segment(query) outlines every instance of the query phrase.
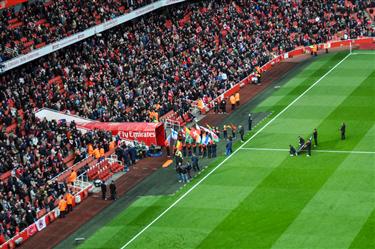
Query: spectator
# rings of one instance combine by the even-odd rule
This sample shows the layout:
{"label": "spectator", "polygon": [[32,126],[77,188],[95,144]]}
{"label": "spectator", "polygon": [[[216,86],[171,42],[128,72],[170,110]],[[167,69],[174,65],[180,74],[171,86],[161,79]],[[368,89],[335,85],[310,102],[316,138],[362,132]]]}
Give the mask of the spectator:
{"label": "spectator", "polygon": [[[156,1],[154,0],[140,0],[134,1],[122,0],[116,1],[106,0],[81,2],[77,0],[72,0],[64,1],[60,0],[56,1],[46,1],[39,0],[27,2],[22,4],[20,9],[16,11],[16,8],[9,8],[1,10],[0,15],[0,63],[18,55],[27,53],[33,49],[64,38],[69,35],[83,31],[91,27]],[[31,45],[27,45],[30,41]]]}

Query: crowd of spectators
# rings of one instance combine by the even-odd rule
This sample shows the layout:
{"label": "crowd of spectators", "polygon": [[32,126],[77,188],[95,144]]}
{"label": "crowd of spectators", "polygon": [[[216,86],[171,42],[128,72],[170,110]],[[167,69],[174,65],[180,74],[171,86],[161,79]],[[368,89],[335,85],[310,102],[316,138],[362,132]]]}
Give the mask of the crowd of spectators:
{"label": "crowd of spectators", "polygon": [[[214,98],[251,73],[255,66],[262,65],[274,56],[302,45],[309,45],[330,40],[337,32],[344,32],[352,38],[374,34],[374,30],[370,28],[369,21],[363,10],[372,1],[361,1],[347,8],[342,1],[303,1],[297,5],[297,1],[241,1],[219,0],[221,1],[200,1],[196,3],[188,3],[165,9],[162,13],[158,11],[136,21],[111,30],[63,50],[49,55],[3,75],[1,79],[1,86],[6,89],[0,101],[12,100],[16,106],[25,106],[48,107],[62,111],[69,110],[83,117],[103,121],[151,121],[150,112],[155,111],[162,115],[172,109],[181,113],[187,112],[192,101],[202,97]],[[64,84],[48,84],[48,80],[60,75]],[[7,108],[6,103],[1,108]]]}
{"label": "crowd of spectators", "polygon": [[[98,130],[83,134],[73,125],[67,125],[63,122],[39,120],[34,115],[34,108],[48,107],[60,111],[65,111],[99,121],[138,122],[153,121],[155,112],[160,116],[173,109],[181,115],[189,110],[191,102],[200,98],[213,99],[253,72],[255,67],[262,65],[274,57],[301,45],[305,46],[330,40],[339,32],[351,38],[375,35],[364,9],[372,4],[372,0],[351,2],[335,0],[299,1],[279,0],[259,1],[206,0],[185,3],[152,13],[133,22],[118,27],[0,75],[0,124],[3,130],[0,134],[0,172],[13,171],[7,182],[1,182],[0,229],[7,237],[11,237],[16,229],[24,226],[34,219],[39,208],[48,205],[47,196],[57,197],[63,190],[51,179],[66,168],[62,159],[70,153],[75,153],[78,158],[84,158],[88,143],[104,145],[111,141],[110,134]],[[82,6],[83,2],[67,1],[52,1],[67,7],[56,8],[50,13],[31,6],[25,8],[38,17],[26,21],[30,24],[40,18],[49,18],[63,31],[55,31],[57,37],[46,35],[47,42],[60,38],[68,31],[77,32],[92,25],[93,20],[86,16],[103,5],[102,18],[112,18],[116,4],[110,0],[93,2]],[[16,37],[13,33],[9,34],[0,26],[1,37]],[[119,154],[127,156],[132,160],[131,153],[118,150]],[[32,25],[27,30],[21,36],[31,35]],[[15,124],[15,128],[11,133],[4,130]],[[61,78],[61,83],[49,80]],[[138,1],[140,5],[150,1]],[[124,0],[121,5],[129,3]]]}
{"label": "crowd of spectators", "polygon": [[110,141],[112,141],[111,133],[99,130],[89,131],[83,134],[76,126],[74,122],[68,125],[63,121],[58,122],[56,121],[39,120],[34,114],[26,111],[14,130],[8,133],[0,131],[0,172],[4,173],[11,170],[11,175],[6,179],[0,181],[0,234],[2,234],[7,238],[11,238],[17,230],[21,230],[36,221],[37,215],[39,211],[45,208],[48,210],[53,209],[56,199],[66,191],[66,187],[60,186],[53,178],[68,168],[63,159],[74,153],[74,164],[88,156],[87,146],[101,147],[106,151],[108,151]]}
{"label": "crowd of spectators", "polygon": [[18,7],[5,9],[0,12],[0,62],[5,61],[22,53],[27,53],[29,50],[25,44],[31,44],[30,50],[40,44],[48,44],[61,39],[72,34],[83,31],[91,27],[109,20],[156,1],[157,0],[101,0],[97,1],[63,0],[37,0],[23,3],[20,9]]}

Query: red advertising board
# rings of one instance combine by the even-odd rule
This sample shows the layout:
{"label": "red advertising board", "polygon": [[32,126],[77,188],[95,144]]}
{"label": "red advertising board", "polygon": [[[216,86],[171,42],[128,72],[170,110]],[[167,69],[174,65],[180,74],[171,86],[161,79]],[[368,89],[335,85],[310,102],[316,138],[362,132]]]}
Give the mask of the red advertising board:
{"label": "red advertising board", "polygon": [[17,5],[24,2],[26,2],[29,0],[0,0],[0,9],[7,8],[12,6]]}
{"label": "red advertising board", "polygon": [[161,123],[144,123],[140,122],[130,123],[117,123],[95,122],[88,122],[90,123],[80,124],[77,123],[80,127],[91,130],[96,129],[101,129],[111,131],[114,136],[119,135],[121,139],[143,142],[148,146],[152,144],[156,145],[163,146],[165,139],[164,125]]}

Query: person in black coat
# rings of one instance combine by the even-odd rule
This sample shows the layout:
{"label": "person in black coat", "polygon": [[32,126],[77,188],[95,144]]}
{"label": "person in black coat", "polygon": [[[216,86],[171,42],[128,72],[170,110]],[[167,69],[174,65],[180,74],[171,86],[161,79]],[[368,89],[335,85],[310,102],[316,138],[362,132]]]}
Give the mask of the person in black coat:
{"label": "person in black coat", "polygon": [[238,128],[241,140],[241,142],[244,142],[244,129],[242,125],[238,125],[240,126]]}
{"label": "person in black coat", "polygon": [[298,138],[299,142],[299,146],[298,150],[300,151],[303,147],[305,143],[305,141],[300,135]]}
{"label": "person in black coat", "polygon": [[340,128],[341,138],[341,140],[345,140],[346,136],[345,137],[346,130],[346,126],[344,122],[343,122]]}
{"label": "person in black coat", "polygon": [[313,132],[314,145],[315,147],[318,146],[318,133],[316,127]]}
{"label": "person in black coat", "polygon": [[312,147],[311,139],[309,139],[306,141],[306,145],[307,155],[309,158],[311,155],[311,145]]}
{"label": "person in black coat", "polygon": [[252,115],[253,114],[249,113],[248,120],[248,130],[251,131],[252,129]]}
{"label": "person in black coat", "polygon": [[208,158],[211,158],[212,156],[212,146],[209,142],[209,144],[207,144],[207,152]]}
{"label": "person in black coat", "polygon": [[116,194],[117,196],[117,193],[116,186],[113,180],[112,180],[110,185],[109,185],[111,197],[112,200],[116,200],[117,198]]}
{"label": "person in black coat", "polygon": [[212,158],[215,158],[217,154],[217,145],[218,144],[214,143],[212,145]]}
{"label": "person in black coat", "polygon": [[224,97],[220,103],[220,108],[222,111],[222,113],[226,113],[226,101]]}
{"label": "person in black coat", "polygon": [[102,199],[105,200],[106,200],[106,197],[107,187],[104,181],[102,181],[101,185]]}
{"label": "person in black coat", "polygon": [[297,156],[297,152],[295,148],[291,145],[289,145],[289,150],[290,156]]}

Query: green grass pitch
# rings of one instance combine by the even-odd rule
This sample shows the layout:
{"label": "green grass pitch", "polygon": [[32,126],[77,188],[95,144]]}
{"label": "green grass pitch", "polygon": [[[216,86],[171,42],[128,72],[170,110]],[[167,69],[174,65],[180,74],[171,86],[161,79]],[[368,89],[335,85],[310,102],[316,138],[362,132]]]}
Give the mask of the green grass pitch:
{"label": "green grass pitch", "polygon": [[[249,140],[244,145],[236,144],[238,150],[227,160],[222,156],[201,175],[173,196],[152,196],[140,198],[113,220],[99,230],[78,248],[124,248],[177,249],[230,248],[239,249],[368,249],[375,248],[375,53],[370,51],[360,51],[349,56],[345,53],[331,54],[319,57],[258,106],[255,111],[273,111],[273,115],[248,136]],[[285,150],[290,143],[297,145],[297,135],[309,137],[314,127],[318,129],[320,145],[312,151],[312,158],[304,154],[297,157],[290,157]],[[339,128],[342,121],[347,123],[347,140],[341,142]]]}

